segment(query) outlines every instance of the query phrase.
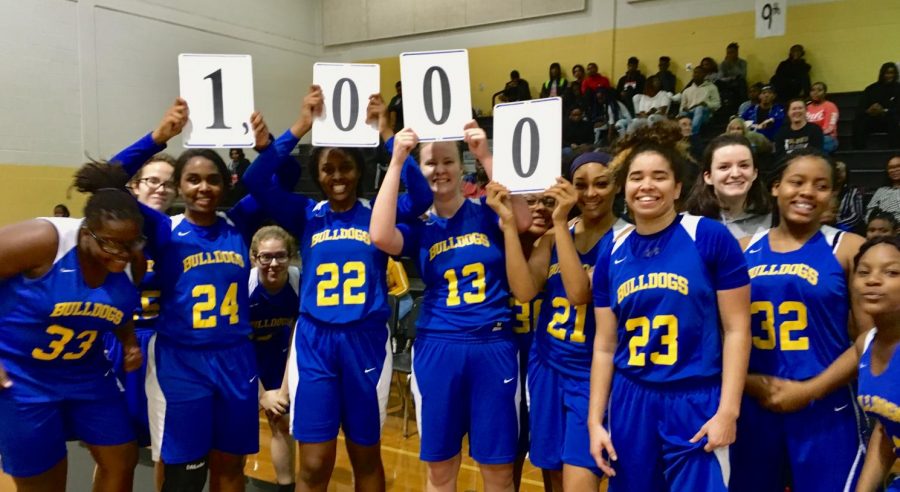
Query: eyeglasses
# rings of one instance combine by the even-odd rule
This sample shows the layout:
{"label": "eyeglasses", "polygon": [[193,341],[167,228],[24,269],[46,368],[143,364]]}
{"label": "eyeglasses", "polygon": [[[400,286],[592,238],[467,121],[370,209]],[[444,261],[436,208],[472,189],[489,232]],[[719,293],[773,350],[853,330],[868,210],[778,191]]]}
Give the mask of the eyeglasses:
{"label": "eyeglasses", "polygon": [[105,253],[119,256],[136,252],[142,250],[146,243],[146,239],[143,235],[129,242],[125,243],[106,239],[99,237],[88,227],[83,227],[97,243],[100,249]]}
{"label": "eyeglasses", "polygon": [[529,207],[533,207],[540,203],[545,207],[551,209],[555,207],[556,203],[555,199],[551,197],[540,197],[533,195],[525,195],[525,201]]}
{"label": "eyeglasses", "polygon": [[290,255],[285,252],[280,252],[272,254],[265,253],[256,255],[256,258],[259,263],[263,265],[269,265],[273,263],[273,261],[279,264],[283,264],[287,263],[290,259]]}
{"label": "eyeglasses", "polygon": [[171,180],[167,181],[163,181],[157,177],[153,176],[142,178],[138,180],[138,181],[146,184],[151,187],[156,188],[163,186],[167,190],[172,191],[176,190],[176,183]]}

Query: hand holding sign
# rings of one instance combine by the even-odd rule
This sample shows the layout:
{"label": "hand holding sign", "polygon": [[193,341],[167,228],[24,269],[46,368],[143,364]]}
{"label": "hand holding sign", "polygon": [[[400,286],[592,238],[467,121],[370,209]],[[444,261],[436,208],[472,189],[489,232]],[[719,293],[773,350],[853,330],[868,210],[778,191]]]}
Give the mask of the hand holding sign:
{"label": "hand holding sign", "polygon": [[191,108],[190,118],[184,133],[184,147],[253,147],[255,138],[251,131],[249,119],[254,107],[251,57],[247,55],[219,55],[181,54],[178,59],[179,67],[179,80],[181,96]]}
{"label": "hand holding sign", "polygon": [[450,50],[446,51],[401,53],[400,57],[401,79],[403,90],[403,113],[405,125],[415,130],[421,141],[460,140],[464,139],[463,126],[472,118],[468,60],[467,50]]}
{"label": "hand holding sign", "polygon": [[315,84],[321,88],[323,101],[323,109],[312,122],[312,145],[317,146],[373,147],[379,146],[379,136],[377,124],[367,124],[367,111],[361,105],[370,95],[379,93],[380,75],[380,67],[375,64],[353,64],[315,63],[313,77]]}
{"label": "hand holding sign", "polygon": [[502,104],[494,107],[494,160],[493,179],[505,185],[511,193],[516,194],[540,192],[555,184],[560,171],[562,141],[561,118],[562,110],[560,97]]}

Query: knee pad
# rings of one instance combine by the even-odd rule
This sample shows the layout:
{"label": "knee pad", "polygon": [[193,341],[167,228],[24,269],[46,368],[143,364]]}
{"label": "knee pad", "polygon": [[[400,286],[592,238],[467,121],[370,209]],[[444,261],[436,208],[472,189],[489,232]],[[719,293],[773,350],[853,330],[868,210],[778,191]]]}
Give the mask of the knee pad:
{"label": "knee pad", "polygon": [[206,482],[209,468],[207,456],[192,462],[178,464],[164,464],[164,480],[162,488],[162,492],[202,492]]}

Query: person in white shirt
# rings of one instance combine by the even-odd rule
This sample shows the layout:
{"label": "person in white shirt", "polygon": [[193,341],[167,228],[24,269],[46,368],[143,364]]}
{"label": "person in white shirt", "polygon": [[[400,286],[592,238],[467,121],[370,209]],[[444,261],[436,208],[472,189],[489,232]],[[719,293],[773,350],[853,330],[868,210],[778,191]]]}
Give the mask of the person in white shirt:
{"label": "person in white shirt", "polygon": [[655,75],[648,78],[645,85],[645,93],[633,96],[633,103],[635,114],[626,131],[630,133],[641,127],[652,125],[667,118],[667,114],[671,103],[672,94],[666,91],[661,91],[661,80]]}
{"label": "person in white shirt", "polygon": [[694,82],[682,92],[680,110],[682,114],[689,115],[692,119],[692,135],[698,135],[702,127],[709,119],[712,113],[719,109],[721,103],[718,90],[714,84],[705,79],[706,73],[702,67],[699,66],[694,68],[692,80]]}

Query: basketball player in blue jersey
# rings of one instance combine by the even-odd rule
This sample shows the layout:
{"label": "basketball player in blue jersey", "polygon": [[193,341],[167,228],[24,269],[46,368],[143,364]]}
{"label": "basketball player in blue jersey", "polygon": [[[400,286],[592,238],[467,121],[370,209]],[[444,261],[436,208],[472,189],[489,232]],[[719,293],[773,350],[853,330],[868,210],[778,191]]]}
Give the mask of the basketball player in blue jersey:
{"label": "basketball player in blue jersey", "polygon": [[[859,337],[855,347],[859,362],[859,388],[858,402],[875,423],[868,445],[866,458],[857,485],[857,492],[873,492],[880,490],[900,455],[900,354],[897,350],[900,339],[900,240],[896,237],[883,237],[868,241],[862,246],[854,261],[853,292],[860,299],[861,309],[874,319],[874,327]],[[884,488],[890,492],[900,491],[900,477],[895,477],[892,483]]]}
{"label": "basketball player in blue jersey", "polygon": [[[542,301],[521,302],[513,297],[511,301],[513,308],[513,332],[518,346],[520,376],[519,383],[522,396],[520,403],[520,420],[518,454],[514,466],[514,489],[519,490],[525,461],[530,447],[529,428],[529,415],[527,393],[527,375],[528,359],[534,336],[534,327],[537,322]],[[551,226],[551,214],[556,202],[552,198],[546,197],[541,193],[524,194],[524,199],[531,214],[531,226],[519,237],[524,256],[529,258],[538,240]],[[550,475],[542,470],[543,479],[546,485],[550,483]]]}
{"label": "basketball player in blue jersey", "polygon": [[[160,312],[157,330],[149,345],[146,382],[153,457],[164,462],[163,492],[202,490],[209,472],[211,490],[236,491],[244,489],[243,463],[245,455],[258,451],[258,379],[250,332],[247,282],[250,270],[248,247],[252,226],[234,210],[221,217],[216,208],[230,185],[228,168],[218,154],[208,149],[190,149],[181,154],[176,162],[173,178],[185,203],[185,214],[170,218],[148,207],[143,207],[148,239],[147,251],[155,261],[155,273],[161,285]],[[129,169],[163,149],[167,141],[179,133],[187,120],[188,107],[183,100],[179,99],[167,112],[158,128],[116,156],[124,168]],[[255,114],[251,117],[259,151],[276,154],[278,150],[269,145],[270,136],[260,116]]]}
{"label": "basketball player in blue jersey", "polygon": [[[103,339],[106,355],[112,362],[116,375],[123,386],[126,400],[135,429],[138,446],[145,447],[150,446],[150,436],[145,387],[146,362],[137,370],[130,372],[124,370],[124,351],[115,334],[105,333]],[[139,202],[160,212],[166,212],[176,197],[176,186],[173,179],[175,159],[165,153],[155,155],[140,167],[129,183],[130,190]],[[155,324],[159,315],[159,303],[160,287],[154,273],[154,261],[147,257],[146,270],[139,287],[141,297],[139,306],[134,313],[135,334],[142,353],[146,353],[150,339],[155,331]],[[161,484],[163,469],[158,461],[155,471],[157,484]]]}
{"label": "basketball player in blue jersey", "polygon": [[772,190],[780,216],[779,225],[750,237],[745,250],[751,281],[752,348],[746,388],[736,442],[732,449],[732,490],[762,492],[783,490],[788,483],[795,492],[852,490],[863,461],[864,445],[860,432],[863,425],[851,383],[856,373],[856,364],[841,355],[852,351],[851,341],[856,339],[857,326],[871,326],[871,320],[852,304],[848,284],[853,259],[864,239],[821,224],[822,214],[830,208],[835,171],[828,158],[817,152],[797,151],[782,161]]}
{"label": "basketball player in blue jersey", "polygon": [[[394,137],[392,159],[379,192],[370,227],[373,243],[391,255],[405,254],[416,259],[426,287],[413,350],[412,388],[416,401],[417,421],[421,438],[420,458],[427,463],[427,491],[455,490],[463,435],[468,434],[471,455],[479,463],[486,491],[513,491],[513,463],[517,455],[519,391],[516,347],[512,337],[508,288],[498,216],[484,200],[466,200],[461,193],[462,157],[456,142],[425,143],[420,149],[421,167],[434,195],[434,204],[427,216],[397,224],[396,204],[401,170],[417,141],[415,133],[407,127]],[[484,131],[471,121],[464,130],[469,147],[490,177],[492,160]],[[514,240],[519,242],[518,233],[527,230],[531,218],[524,200],[518,200],[518,222],[513,220]]]}
{"label": "basketball player in blue jersey", "polygon": [[[292,160],[288,152],[280,151],[277,155],[261,154],[244,175],[245,184],[264,210],[298,238],[304,269],[300,289],[300,312],[295,331],[295,360],[289,363],[291,399],[292,433],[299,443],[300,464],[297,491],[326,491],[333,470],[339,429],[343,429],[358,491],[384,491],[385,479],[380,453],[381,427],[384,421],[392,368],[389,334],[386,274],[387,255],[375,247],[369,235],[371,204],[358,196],[364,167],[362,156],[356,149],[317,147],[310,157],[310,173],[327,199],[317,203],[306,197],[282,191],[270,179],[280,166]],[[311,128],[313,118],[323,110],[322,91],[313,85],[304,99],[298,119],[273,145],[277,148],[290,150]],[[402,216],[415,217],[425,211],[431,202],[431,193],[422,175],[413,164],[405,168],[406,183],[412,192],[400,205]],[[370,98],[369,117],[377,118],[384,135],[388,136],[386,111],[379,95]]]}
{"label": "basketball player in blue jersey", "polygon": [[283,417],[289,405],[285,390],[283,398],[279,398],[282,386],[287,390],[284,376],[287,363],[292,331],[299,307],[299,292],[300,268],[288,264],[296,255],[295,241],[285,230],[277,226],[266,226],[256,232],[251,243],[250,252],[254,267],[251,271],[249,288],[250,298],[250,320],[260,382],[262,389],[260,405],[267,410],[266,415],[271,432],[270,451],[279,489],[292,492],[295,488],[294,465],[294,441],[290,434],[288,419]]}
{"label": "basketball player in blue jersey", "polygon": [[[749,290],[746,266],[738,245],[724,225],[706,218],[676,214],[675,203],[681,192],[684,174],[681,159],[672,148],[646,143],[633,149],[616,172],[616,182],[623,185],[625,200],[635,220],[634,229],[603,245],[592,277],[596,323],[588,423],[592,453],[598,466],[610,476],[609,490],[635,492],[665,490],[726,491],[728,484],[728,445],[733,443],[749,353]],[[609,428],[602,426],[605,412]]]}
{"label": "basketball player in blue jersey", "polygon": [[124,347],[124,370],[133,371],[142,365],[142,355],[134,335],[131,314],[138,305],[138,292],[126,272],[130,262],[140,262],[143,220],[136,201],[125,188],[128,178],[118,167],[92,161],[76,172],[73,187],[89,196],[84,211],[84,219],[50,218],[24,222],[0,228],[0,423],[0,454],[4,471],[13,477],[18,492],[66,490],[66,441],[78,439],[86,443],[98,465],[94,478],[94,491],[131,491],[137,456],[134,431],[111,366],[98,339],[104,332],[115,332]]}
{"label": "basketball player in blue jersey", "polygon": [[[598,490],[601,473],[591,457],[586,429],[587,424],[590,368],[594,334],[594,326],[589,279],[586,270],[593,267],[602,238],[610,229],[623,230],[628,224],[617,220],[612,211],[616,188],[607,165],[612,157],[605,153],[589,152],[576,158],[570,169],[575,186],[562,178],[543,195],[554,203],[552,216],[553,232],[541,238],[527,262],[515,242],[505,242],[509,272],[523,272],[509,275],[512,283],[520,283],[529,296],[539,296],[542,308],[529,361],[528,378],[531,418],[531,447],[529,455],[531,462],[549,473],[553,490]],[[576,204],[583,213],[568,226],[567,217]]]}

